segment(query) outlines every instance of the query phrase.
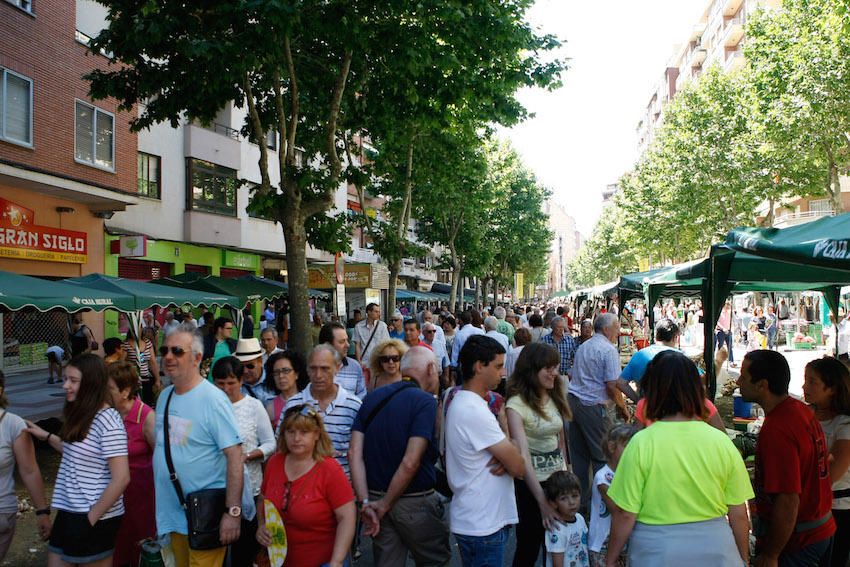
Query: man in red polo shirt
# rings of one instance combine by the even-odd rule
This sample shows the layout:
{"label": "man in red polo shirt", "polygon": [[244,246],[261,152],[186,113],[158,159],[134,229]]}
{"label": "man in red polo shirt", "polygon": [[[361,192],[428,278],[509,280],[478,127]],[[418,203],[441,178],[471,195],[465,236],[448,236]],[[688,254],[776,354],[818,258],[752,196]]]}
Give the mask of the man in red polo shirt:
{"label": "man in red polo shirt", "polygon": [[832,494],[828,468],[828,451],[823,430],[809,407],[788,395],[790,371],[787,361],[779,352],[758,349],[747,354],[743,362],[738,382],[743,400],[756,402],[764,409],[766,417],[756,447],[756,498],[753,513],[754,531],[756,538],[756,567],[777,566],[788,567],[816,566],[829,549],[836,525],[831,514]]}

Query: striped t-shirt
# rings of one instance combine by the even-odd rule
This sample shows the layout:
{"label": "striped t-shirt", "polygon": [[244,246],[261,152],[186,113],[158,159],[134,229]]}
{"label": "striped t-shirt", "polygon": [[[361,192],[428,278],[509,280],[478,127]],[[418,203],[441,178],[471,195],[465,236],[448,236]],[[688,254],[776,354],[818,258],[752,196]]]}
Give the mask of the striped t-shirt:
{"label": "striped t-shirt", "polygon": [[147,380],[152,378],[152,373],[149,364],[150,360],[155,357],[155,353],[153,345],[150,340],[144,339],[143,347],[137,353],[136,346],[131,339],[122,343],[122,348],[126,354],[126,360],[136,365],[139,370],[140,379]]}
{"label": "striped t-shirt", "polygon": [[[338,390],[336,398],[328,405],[325,411],[320,410],[318,401],[311,395],[311,385],[308,385],[303,391],[290,398],[287,402],[284,411],[299,405],[309,404],[321,414],[324,421],[325,429],[331,441],[335,451],[334,457],[344,470],[346,475],[350,477],[348,458],[348,453],[353,423],[362,403],[360,399],[340,386],[337,386]],[[276,435],[280,436],[283,419],[281,418]]]}
{"label": "striped t-shirt", "polygon": [[[126,431],[120,414],[113,408],[103,408],[95,415],[86,437],[80,442],[65,442],[52,500],[52,508],[77,513],[88,513],[104,492],[112,479],[108,459],[128,455],[128,444]],[[120,497],[100,519],[107,519],[124,514],[123,497]]]}

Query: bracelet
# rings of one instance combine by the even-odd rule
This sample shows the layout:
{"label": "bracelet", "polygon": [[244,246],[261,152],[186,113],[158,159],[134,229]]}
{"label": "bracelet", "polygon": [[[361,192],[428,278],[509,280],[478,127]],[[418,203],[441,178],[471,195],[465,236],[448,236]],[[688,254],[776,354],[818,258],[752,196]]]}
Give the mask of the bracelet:
{"label": "bracelet", "polygon": [[49,440],[50,438],[53,434],[50,432],[48,432],[47,436],[46,436],[44,441],[47,443],[49,443]]}
{"label": "bracelet", "polygon": [[50,516],[50,507],[45,507],[47,508],[43,508],[35,510],[35,515],[37,516],[46,515]]}

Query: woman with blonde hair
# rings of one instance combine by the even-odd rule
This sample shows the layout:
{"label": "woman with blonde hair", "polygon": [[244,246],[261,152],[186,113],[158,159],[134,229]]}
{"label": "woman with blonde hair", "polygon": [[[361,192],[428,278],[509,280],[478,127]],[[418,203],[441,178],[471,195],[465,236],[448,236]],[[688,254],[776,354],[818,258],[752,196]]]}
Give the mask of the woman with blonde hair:
{"label": "woman with blonde hair", "polygon": [[377,345],[371,356],[370,371],[370,380],[367,388],[370,392],[382,386],[400,381],[402,378],[400,360],[408,350],[408,346],[403,342],[397,339],[389,339],[383,341]]}
{"label": "woman with blonde hair", "polygon": [[272,544],[271,534],[265,525],[264,499],[270,500],[279,511],[287,533],[288,553],[284,566],[318,565],[336,567],[348,565],[347,556],[354,536],[357,513],[352,489],[342,468],[333,457],[334,450],[320,414],[308,404],[293,406],[284,413],[281,433],[278,443],[278,452],[270,458],[267,464],[261,492],[257,502],[259,525],[257,532],[257,541],[266,548]]}

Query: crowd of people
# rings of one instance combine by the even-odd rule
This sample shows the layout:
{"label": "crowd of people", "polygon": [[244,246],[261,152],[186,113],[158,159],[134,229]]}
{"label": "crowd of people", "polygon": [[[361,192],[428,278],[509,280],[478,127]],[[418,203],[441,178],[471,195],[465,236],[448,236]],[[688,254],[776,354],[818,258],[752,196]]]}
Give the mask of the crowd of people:
{"label": "crowd of people", "polygon": [[[758,439],[753,479],[707,394],[703,372],[679,348],[685,324],[660,314],[654,329],[654,344],[637,351],[623,368],[617,346],[622,316],[604,311],[574,322],[569,307],[500,306],[482,311],[394,314],[386,325],[377,304],[368,304],[365,317],[350,325],[332,321],[319,326],[315,347],[305,356],[286,349],[274,326],[265,325],[258,337],[233,338],[234,324],[227,318],[212,318],[205,335],[189,320],[161,329],[160,360],[152,350],[158,339],[138,333],[98,357],[90,346],[50,373],[62,377],[66,401],[61,429],[56,433],[3,411],[0,420],[0,560],[15,531],[14,469],[18,470],[36,508],[39,534],[48,541],[49,565],[138,565],[143,540],[155,540],[179,567],[262,566],[278,558],[285,541],[287,567],[350,566],[369,542],[377,566],[449,565],[456,545],[464,567],[532,566],[542,557],[546,566],[659,566],[822,565],[846,567],[850,546],[850,375],[839,358],[816,359],[805,368],[805,403],[787,395],[791,372],[783,355],[770,349],[751,349],[742,362],[738,383],[744,400],[758,402],[767,416]],[[62,454],[49,506],[33,448],[33,437]],[[513,557],[506,557],[510,533],[517,537]],[[0,407],[7,405],[0,379]],[[263,323],[276,316],[266,310]]]}

